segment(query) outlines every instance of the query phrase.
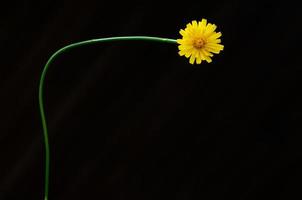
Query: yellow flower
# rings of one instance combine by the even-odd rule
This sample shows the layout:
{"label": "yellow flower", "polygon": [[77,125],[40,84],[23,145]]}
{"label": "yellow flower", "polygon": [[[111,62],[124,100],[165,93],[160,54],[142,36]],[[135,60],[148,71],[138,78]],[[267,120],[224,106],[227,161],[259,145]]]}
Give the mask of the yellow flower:
{"label": "yellow flower", "polygon": [[208,63],[212,62],[211,56],[212,58],[213,54],[211,53],[219,54],[221,50],[223,50],[224,46],[220,44],[221,42],[220,38],[222,34],[219,32],[215,32],[216,28],[216,25],[209,23],[207,25],[207,19],[203,19],[199,22],[195,21],[195,20],[188,24],[184,30],[182,28],[179,33],[183,36],[182,39],[178,39],[177,42],[179,45],[178,47],[180,56],[184,56],[188,58],[190,57],[189,62],[194,65],[195,59],[197,64],[200,64],[204,60],[208,62]]}

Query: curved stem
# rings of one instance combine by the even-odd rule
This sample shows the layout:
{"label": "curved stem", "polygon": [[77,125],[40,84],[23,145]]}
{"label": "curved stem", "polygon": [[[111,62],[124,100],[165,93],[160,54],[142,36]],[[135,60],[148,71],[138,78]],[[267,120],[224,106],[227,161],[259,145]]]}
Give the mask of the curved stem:
{"label": "curved stem", "polygon": [[45,79],[47,71],[51,63],[61,54],[71,49],[85,45],[101,43],[105,42],[118,41],[140,40],[145,41],[150,41],[164,43],[171,43],[176,44],[176,40],[172,39],[156,37],[140,36],[126,36],[124,37],[115,37],[95,39],[79,42],[68,45],[60,49],[53,54],[48,60],[44,67],[40,78],[39,87],[39,106],[42,123],[43,132],[45,149],[45,171],[44,200],[48,200],[49,189],[50,159],[50,152],[48,134],[47,126],[44,108],[43,97],[43,92]]}

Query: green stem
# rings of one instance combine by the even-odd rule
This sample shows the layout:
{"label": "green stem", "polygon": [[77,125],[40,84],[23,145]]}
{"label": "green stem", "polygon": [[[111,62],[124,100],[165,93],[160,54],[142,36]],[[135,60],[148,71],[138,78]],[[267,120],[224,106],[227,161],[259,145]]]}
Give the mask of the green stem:
{"label": "green stem", "polygon": [[164,43],[170,43],[177,44],[176,40],[172,39],[156,37],[140,36],[127,36],[123,37],[115,37],[95,39],[79,42],[68,45],[60,49],[53,54],[48,60],[43,70],[40,78],[39,87],[39,106],[42,123],[43,132],[45,149],[45,175],[44,196],[44,200],[48,200],[49,189],[50,159],[50,153],[48,133],[46,119],[45,115],[43,99],[43,95],[44,91],[43,91],[46,74],[48,69],[50,65],[59,55],[64,53],[65,52],[74,48],[83,46],[85,45],[101,43],[105,42],[118,41],[131,41],[129,40],[136,41],[140,40],[145,41],[150,41]]}

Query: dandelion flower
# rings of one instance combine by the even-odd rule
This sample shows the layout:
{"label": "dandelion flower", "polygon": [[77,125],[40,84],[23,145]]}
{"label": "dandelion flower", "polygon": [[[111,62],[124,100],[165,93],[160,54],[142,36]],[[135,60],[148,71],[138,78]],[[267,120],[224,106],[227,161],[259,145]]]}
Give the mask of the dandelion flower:
{"label": "dandelion flower", "polygon": [[179,45],[178,47],[180,56],[184,56],[191,59],[188,60],[192,64],[196,63],[199,64],[204,60],[208,62],[208,63],[212,62],[211,56],[212,58],[213,54],[219,54],[221,50],[223,50],[224,46],[220,44],[221,42],[220,38],[222,34],[219,32],[215,32],[216,28],[217,28],[215,24],[207,23],[207,19],[203,19],[199,22],[195,21],[195,20],[188,24],[185,29],[181,29],[179,33],[182,35],[182,39],[178,39],[177,42]]}

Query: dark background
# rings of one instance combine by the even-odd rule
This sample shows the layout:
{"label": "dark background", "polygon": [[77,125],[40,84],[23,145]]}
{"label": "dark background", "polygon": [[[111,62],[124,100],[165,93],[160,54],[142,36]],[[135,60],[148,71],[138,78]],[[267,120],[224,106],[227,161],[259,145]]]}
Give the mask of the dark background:
{"label": "dark background", "polygon": [[132,200],[175,199],[179,200],[202,199],[291,199],[301,191],[301,130],[301,66],[300,57],[301,17],[299,7],[287,1],[200,1],[196,3],[191,1],[175,2],[169,5],[152,3],[128,3],[93,1],[45,1],[20,1],[1,6],[0,43],[1,56],[0,63],[0,200],[19,199],[43,199],[44,151],[42,132],[38,107],[38,82],[43,66],[52,53],[67,44],[89,39],[116,36],[141,35],[178,38],[180,29],[192,20],[204,18],[218,26],[225,48],[222,53],[214,57],[212,64],[190,65],[186,58],[178,56],[177,45],[144,42],[125,42],[88,46],[74,50],[60,57],[50,68],[46,79],[45,104],[50,136],[51,158],[50,199],[93,199]]}

